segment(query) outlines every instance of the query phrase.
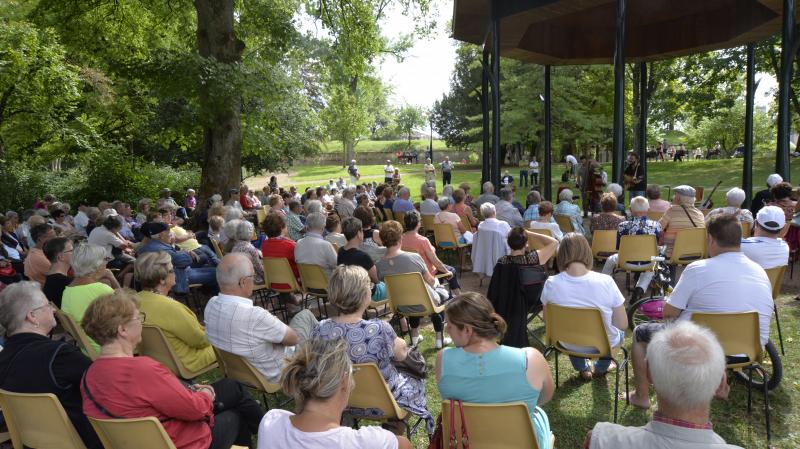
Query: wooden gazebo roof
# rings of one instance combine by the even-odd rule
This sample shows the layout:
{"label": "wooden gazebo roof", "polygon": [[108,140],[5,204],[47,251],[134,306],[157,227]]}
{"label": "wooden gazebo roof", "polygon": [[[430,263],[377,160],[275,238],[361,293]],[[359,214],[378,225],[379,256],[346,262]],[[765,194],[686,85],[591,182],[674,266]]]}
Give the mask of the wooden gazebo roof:
{"label": "wooden gazebo roof", "polygon": [[[534,63],[555,65],[612,64],[615,38],[616,0],[454,0],[453,35],[455,39],[480,45],[486,41],[491,20],[490,3],[494,1],[503,18],[500,24],[500,52],[502,56]],[[626,14],[625,59],[630,62],[656,60],[742,45],[761,40],[781,31],[782,0],[626,0]]]}

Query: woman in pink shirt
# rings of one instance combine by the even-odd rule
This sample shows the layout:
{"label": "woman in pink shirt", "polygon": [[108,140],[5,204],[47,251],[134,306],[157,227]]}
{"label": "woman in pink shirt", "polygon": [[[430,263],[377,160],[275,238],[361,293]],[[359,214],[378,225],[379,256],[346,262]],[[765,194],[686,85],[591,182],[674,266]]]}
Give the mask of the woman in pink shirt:
{"label": "woman in pink shirt", "polygon": [[434,223],[448,223],[453,229],[455,236],[459,243],[468,243],[463,234],[467,232],[460,218],[456,213],[450,212],[446,209],[450,208],[449,197],[443,196],[438,199],[438,204],[441,210],[434,218]]}
{"label": "woman in pink shirt", "polygon": [[660,185],[655,184],[651,184],[647,186],[646,193],[647,198],[649,202],[649,212],[657,212],[664,213],[671,207],[671,202],[661,199],[661,189]]}
{"label": "woman in pink shirt", "polygon": [[401,249],[405,251],[413,251],[420,255],[427,267],[429,272],[435,275],[450,273],[448,281],[451,292],[453,296],[458,296],[461,292],[455,268],[444,264],[438,257],[433,246],[428,238],[418,233],[421,225],[419,212],[415,211],[411,211],[405,215],[403,224],[406,230],[402,235],[401,242]]}

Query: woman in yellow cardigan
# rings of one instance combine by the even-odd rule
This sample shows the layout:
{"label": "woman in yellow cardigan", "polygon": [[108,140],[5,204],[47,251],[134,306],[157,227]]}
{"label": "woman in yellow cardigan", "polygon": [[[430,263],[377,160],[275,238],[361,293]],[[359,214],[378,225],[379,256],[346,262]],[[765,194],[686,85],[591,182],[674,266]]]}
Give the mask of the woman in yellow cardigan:
{"label": "woman in yellow cardigan", "polygon": [[137,258],[135,265],[135,276],[142,290],[138,295],[140,302],[140,311],[146,314],[146,324],[157,326],[162,330],[174,352],[188,370],[197,371],[215,362],[216,358],[212,347],[206,338],[203,326],[199,323],[194,313],[185,305],[167,296],[175,282],[175,274],[170,255],[162,251],[143,254]]}

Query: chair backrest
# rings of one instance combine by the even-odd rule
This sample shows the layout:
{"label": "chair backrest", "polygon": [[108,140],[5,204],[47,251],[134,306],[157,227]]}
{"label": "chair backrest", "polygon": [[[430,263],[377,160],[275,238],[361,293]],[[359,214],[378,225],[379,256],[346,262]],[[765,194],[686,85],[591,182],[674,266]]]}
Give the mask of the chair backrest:
{"label": "chair backrest", "polygon": [[743,238],[747,238],[751,236],[752,232],[752,224],[748,221],[741,221],[740,223],[742,230],[742,236]]}
{"label": "chair backrest", "polygon": [[257,216],[257,224],[260,226],[265,220],[267,216],[267,212],[265,208],[261,208],[256,210]]}
{"label": "chair backrest", "polygon": [[617,231],[613,230],[597,230],[593,232],[591,249],[592,247],[592,253],[595,258],[599,257],[604,258],[609,256],[617,252],[616,241],[617,243]]}
{"label": "chair backrest", "polygon": [[534,228],[530,229],[527,229],[534,233],[536,233],[549,236],[549,237],[553,237],[553,234],[551,230],[546,228]]}
{"label": "chair backrest", "polygon": [[274,393],[280,390],[279,384],[269,382],[250,362],[241,356],[213,347],[224,376],[242,383],[252,388],[269,393]]}
{"label": "chair backrest", "polygon": [[644,262],[651,261],[653,256],[658,256],[658,250],[655,235],[626,235],[621,237],[620,241],[619,250],[618,266],[623,267],[626,263],[635,262]]}
{"label": "chair backrest", "polygon": [[348,408],[358,410],[347,410],[356,415],[360,415],[359,411],[363,411],[371,419],[383,420],[388,419],[403,419],[408,413],[400,408],[377,366],[373,363],[353,364],[353,375],[355,386],[352,390],[348,402]]}
{"label": "chair backrest", "polygon": [[417,272],[392,275],[385,275],[384,280],[391,305],[394,311],[406,316],[428,316],[435,312],[440,312],[443,308],[440,306],[435,306],[430,297],[421,274]]}
{"label": "chair backrest", "polygon": [[213,239],[209,239],[214,250],[217,256],[217,257],[221,259],[224,255],[224,252],[221,247],[218,241],[217,241]]}
{"label": "chair backrest", "polygon": [[319,265],[298,263],[297,265],[301,280],[301,287],[304,293],[308,294],[309,293],[327,295],[329,281],[323,269]]}
{"label": "chair backrest", "polygon": [[194,377],[192,373],[185,367],[173,350],[162,330],[158,327],[153,325],[143,324],[141,335],[141,342],[139,345],[139,354],[153,358],[165,366],[177,376],[184,379],[190,379]]}
{"label": "chair backrest", "polygon": [[434,233],[434,238],[438,247],[443,248],[452,249],[458,247],[458,242],[456,238],[455,233],[451,225],[447,223],[435,223],[432,228]]}
{"label": "chair backrest", "polygon": [[686,228],[681,229],[677,232],[670,263],[682,265],[707,257],[707,232],[705,228]]}
{"label": "chair backrest", "polygon": [[554,216],[556,221],[563,233],[575,232],[574,230],[571,219],[568,215],[555,214]]}
{"label": "chair backrest", "polygon": [[394,220],[394,215],[391,209],[387,208],[384,208],[384,212],[386,216],[387,220]]}
{"label": "chair backrest", "polygon": [[663,217],[664,213],[665,212],[647,212],[647,218],[654,221],[658,221]]}
{"label": "chair backrest", "polygon": [[[596,348],[601,355],[611,355],[611,347],[600,309],[594,308],[583,308],[569,307],[548,303],[545,308],[546,341],[548,345],[555,346],[562,352],[573,354],[579,354],[572,351],[565,350],[559,343],[568,343],[572,345],[592,347]],[[591,357],[598,357],[595,353]]]}
{"label": "chair backrest", "polygon": [[377,207],[373,206],[372,209],[374,215],[376,219],[376,222],[382,222],[383,220],[383,216],[380,212],[380,211]]}
{"label": "chair backrest", "polygon": [[459,216],[463,226],[465,230],[472,230],[472,225],[469,219],[466,214],[460,214]]}
{"label": "chair backrest", "polygon": [[434,226],[434,219],[435,215],[431,215],[427,214],[425,215],[421,215],[422,219],[422,226],[426,232],[433,232]]}
{"label": "chair backrest", "polygon": [[782,282],[785,274],[786,266],[781,266],[765,270],[767,274],[771,284],[772,288],[772,294],[773,300],[776,300],[779,295]]}
{"label": "chair backrest", "polygon": [[[530,235],[528,235],[527,242],[528,249],[532,251],[534,250],[538,250],[544,247],[544,245],[538,244],[534,241],[534,238]],[[530,232],[545,235],[553,237],[552,232],[548,229],[531,229]]]}
{"label": "chair backrest", "polygon": [[[477,449],[485,448],[500,449],[530,448],[538,449],[538,442],[535,430],[530,419],[529,410],[526,404],[521,402],[491,404],[461,403],[468,434],[470,447]],[[442,425],[442,434],[445,441],[449,441],[451,429],[450,414],[450,408],[455,407],[453,414],[456,439],[461,442],[461,417],[457,406],[451,400],[444,400],[441,407]]]}
{"label": "chair backrest", "polygon": [[0,403],[9,431],[14,449],[29,447],[39,449],[87,449],[66,414],[61,404],[53,393],[42,393],[32,394],[16,393],[0,390]]}
{"label": "chair backrest", "polygon": [[733,355],[744,354],[753,362],[761,361],[763,350],[760,340],[759,316],[757,312],[725,313],[706,313],[694,312],[691,319],[698,324],[705,326],[715,333],[726,355]]}
{"label": "chair backrest", "polygon": [[[301,291],[287,258],[264,257],[262,261],[265,275],[265,282],[268,288],[277,291],[285,293],[299,293]],[[274,288],[278,284],[287,284],[290,288]]]}
{"label": "chair backrest", "polygon": [[71,337],[72,337],[88,356],[93,361],[97,359],[100,355],[95,348],[88,336],[79,324],[69,315],[61,310],[56,310],[56,317],[61,325]]}
{"label": "chair backrest", "polygon": [[153,449],[176,449],[174,444],[157,418],[149,417],[126,419],[96,419],[89,417],[89,421],[95,430],[105,449],[138,449],[142,448]]}
{"label": "chair backrest", "polygon": [[696,194],[695,195],[695,202],[699,202],[703,201],[704,191],[704,187],[700,186],[692,186],[695,190]]}
{"label": "chair backrest", "polygon": [[406,214],[405,212],[395,212],[397,213],[393,213],[394,217],[394,220],[400,223],[403,228],[404,229],[405,229],[405,225],[404,218]]}

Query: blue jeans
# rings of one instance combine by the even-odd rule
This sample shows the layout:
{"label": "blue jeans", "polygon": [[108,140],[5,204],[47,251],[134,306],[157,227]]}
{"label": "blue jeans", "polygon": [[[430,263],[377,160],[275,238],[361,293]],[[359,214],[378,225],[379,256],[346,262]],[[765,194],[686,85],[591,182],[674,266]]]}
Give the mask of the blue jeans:
{"label": "blue jeans", "polygon": [[218,293],[219,289],[216,278],[216,267],[202,267],[200,268],[190,268],[188,271],[188,284],[200,284],[212,290],[214,294]]}
{"label": "blue jeans", "polygon": [[192,268],[198,268],[206,266],[217,267],[219,260],[215,252],[209,247],[205,245],[200,245],[202,246],[192,251],[198,256],[198,262],[192,264]]}
{"label": "blue jeans", "polygon": [[[572,365],[577,371],[581,372],[586,371],[590,369],[589,359],[578,358],[571,356],[569,358]],[[595,372],[599,373],[603,373],[607,371],[609,367],[612,360],[610,359],[604,359],[600,358],[595,364]]]}
{"label": "blue jeans", "polygon": [[519,186],[522,187],[523,185],[527,188],[528,182],[528,170],[520,170],[519,179]]}
{"label": "blue jeans", "polygon": [[448,265],[444,265],[445,267],[452,275],[448,280],[449,287],[451,290],[456,289],[460,289],[460,285],[457,278],[456,269],[453,267]]}
{"label": "blue jeans", "polygon": [[629,193],[629,197],[631,200],[637,196],[640,196],[645,197],[645,191],[630,190]]}

